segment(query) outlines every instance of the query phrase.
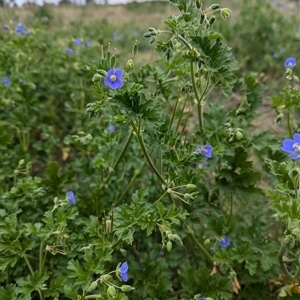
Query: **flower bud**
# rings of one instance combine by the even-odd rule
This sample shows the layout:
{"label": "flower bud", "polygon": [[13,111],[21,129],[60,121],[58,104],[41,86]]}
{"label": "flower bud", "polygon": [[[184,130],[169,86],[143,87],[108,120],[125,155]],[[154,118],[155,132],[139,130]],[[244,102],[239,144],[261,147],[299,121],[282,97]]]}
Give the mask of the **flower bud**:
{"label": "flower bud", "polygon": [[156,29],[153,27],[149,27],[148,30],[150,32],[156,32]]}
{"label": "flower bud", "polygon": [[283,113],[279,113],[276,118],[275,121],[275,123],[280,123],[278,122],[282,121],[283,117]]}
{"label": "flower bud", "polygon": [[196,185],[192,184],[187,184],[186,186],[188,190],[193,191],[196,189]]}
{"label": "flower bud", "polygon": [[98,68],[97,73],[104,77],[108,76],[107,75],[107,72],[105,70],[99,69]]}
{"label": "flower bud", "polygon": [[188,193],[185,193],[184,196],[185,201],[186,200],[193,199],[192,195]]}
{"label": "flower bud", "polygon": [[150,38],[151,36],[151,32],[148,32],[143,35],[145,38]]}
{"label": "flower bud", "polygon": [[235,135],[235,136],[237,140],[241,140],[243,137],[243,135],[241,131],[237,131]]}
{"label": "flower bud", "polygon": [[231,10],[227,8],[223,8],[220,12],[221,16],[225,21],[230,15]]}
{"label": "flower bud", "polygon": [[115,66],[116,58],[114,55],[112,55],[110,60],[112,68],[113,67]]}
{"label": "flower bud", "polygon": [[98,283],[98,281],[93,281],[95,282],[92,282],[88,290],[90,291],[88,292],[90,292],[94,291],[97,287]]}
{"label": "flower bud", "polygon": [[167,236],[169,240],[170,241],[174,241],[174,235],[170,233],[167,235]]}
{"label": "flower bud", "polygon": [[169,241],[168,240],[167,245],[166,247],[168,252],[171,252],[172,248],[172,243],[173,242]]}
{"label": "flower bud", "polygon": [[94,75],[92,79],[93,82],[99,82],[101,79],[101,75],[97,73],[95,74]]}
{"label": "flower bud", "polygon": [[177,235],[175,235],[177,234],[173,235],[173,237],[175,241],[176,244],[180,246],[184,246],[183,245],[181,238]]}
{"label": "flower bud", "polygon": [[107,290],[107,293],[109,297],[115,297],[117,293],[116,294],[116,290],[114,286],[109,286]]}
{"label": "flower bud", "polygon": [[106,233],[110,233],[112,228],[111,226],[112,224],[111,225],[111,220],[107,220],[105,226],[106,224],[105,228],[106,226]]}
{"label": "flower bud", "polygon": [[129,292],[135,289],[134,287],[127,285],[123,285],[120,287],[122,292]]}
{"label": "flower bud", "polygon": [[133,46],[132,51],[132,52],[134,58],[137,53],[138,51],[138,46],[137,41],[136,42]]}
{"label": "flower bud", "polygon": [[204,245],[206,246],[210,245],[210,239],[206,239],[205,241],[204,239]]}
{"label": "flower bud", "polygon": [[154,43],[156,39],[154,38],[156,37],[152,36],[149,41],[150,44]]}
{"label": "flower bud", "polygon": [[215,16],[212,16],[209,20],[209,25],[211,25],[212,26],[215,22],[216,20]]}
{"label": "flower bud", "polygon": [[221,6],[218,4],[213,4],[209,7],[213,10],[215,10],[219,8]]}
{"label": "flower bud", "polygon": [[202,1],[200,0],[196,0],[196,7],[199,9],[203,8],[202,7]]}
{"label": "flower bud", "polygon": [[205,15],[203,14],[201,14],[199,21],[201,25],[203,24],[205,19]]}
{"label": "flower bud", "polygon": [[127,61],[127,66],[130,70],[134,69],[134,63],[132,59],[131,59]]}

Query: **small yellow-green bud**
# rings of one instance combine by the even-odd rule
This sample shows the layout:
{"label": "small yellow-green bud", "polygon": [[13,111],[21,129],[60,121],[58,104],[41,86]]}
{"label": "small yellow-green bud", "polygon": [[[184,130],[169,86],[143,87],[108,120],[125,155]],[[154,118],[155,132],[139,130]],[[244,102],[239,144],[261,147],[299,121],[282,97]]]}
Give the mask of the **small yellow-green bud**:
{"label": "small yellow-green bud", "polygon": [[223,8],[220,12],[221,16],[225,21],[230,15],[231,10],[227,8]]}
{"label": "small yellow-green bud", "polygon": [[166,247],[168,252],[171,252],[172,248],[172,243],[173,242],[169,241],[168,240],[167,245]]}
{"label": "small yellow-green bud", "polygon": [[182,246],[183,246],[183,244],[181,238],[177,235],[176,234],[173,236],[175,241],[177,245]]}
{"label": "small yellow-green bud", "polygon": [[167,235],[167,236],[170,241],[174,241],[174,235],[170,233]]}
{"label": "small yellow-green bud", "polygon": [[218,4],[213,4],[209,7],[213,10],[215,10],[219,8],[221,6]]}
{"label": "small yellow-green bud", "polygon": [[127,66],[130,70],[134,69],[134,63],[132,59],[131,59],[127,61]]}
{"label": "small yellow-green bud", "polygon": [[185,201],[186,200],[193,199],[192,195],[188,193],[185,193],[184,196]]}
{"label": "small yellow-green bud", "polygon": [[192,184],[187,184],[186,186],[188,190],[193,191],[196,189],[196,185]]}
{"label": "small yellow-green bud", "polygon": [[241,140],[243,137],[243,135],[241,131],[237,131],[235,135],[237,140]]}
{"label": "small yellow-green bud", "polygon": [[210,239],[206,239],[205,241],[204,239],[204,245],[206,246],[210,245]]}
{"label": "small yellow-green bud", "polygon": [[145,38],[150,38],[152,36],[151,33],[152,32],[148,32],[143,35]]}
{"label": "small yellow-green bud", "polygon": [[117,293],[116,294],[116,290],[114,286],[109,286],[107,290],[107,292],[108,296],[113,297],[115,297]]}
{"label": "small yellow-green bud", "polygon": [[90,292],[94,291],[97,287],[98,283],[98,281],[93,281],[95,282],[92,282],[89,288],[89,292]]}
{"label": "small yellow-green bud", "polygon": [[124,292],[129,292],[135,289],[134,287],[127,285],[122,285],[121,287],[121,291]]}
{"label": "small yellow-green bud", "polygon": [[94,75],[92,79],[93,82],[99,82],[101,79],[101,75],[97,73],[95,74]]}

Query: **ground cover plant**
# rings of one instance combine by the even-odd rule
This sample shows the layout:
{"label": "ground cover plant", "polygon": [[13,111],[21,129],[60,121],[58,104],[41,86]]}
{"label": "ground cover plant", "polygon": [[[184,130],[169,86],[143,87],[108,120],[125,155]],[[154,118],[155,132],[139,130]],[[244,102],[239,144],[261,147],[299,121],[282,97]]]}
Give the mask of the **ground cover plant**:
{"label": "ground cover plant", "polygon": [[[231,24],[235,7],[201,1],[169,0],[175,13],[165,15],[162,23],[149,25],[142,30],[140,26],[116,28],[108,18],[83,26],[79,20],[72,20],[68,28],[55,27],[55,17],[50,9],[40,8],[25,22],[13,18],[4,20],[1,36],[1,117],[0,282],[0,299],[192,299],[196,300],[259,299],[298,299],[300,294],[300,101],[298,56],[300,39],[295,32],[299,19],[287,19],[265,2],[246,2],[239,8],[242,17]],[[265,44],[265,32],[276,26],[283,28],[280,35],[273,32]],[[271,115],[263,127],[257,119]],[[253,17],[262,27],[250,27]],[[248,37],[246,30],[249,26],[252,30]],[[265,11],[273,12],[264,19]],[[149,57],[148,51],[157,53]]]}

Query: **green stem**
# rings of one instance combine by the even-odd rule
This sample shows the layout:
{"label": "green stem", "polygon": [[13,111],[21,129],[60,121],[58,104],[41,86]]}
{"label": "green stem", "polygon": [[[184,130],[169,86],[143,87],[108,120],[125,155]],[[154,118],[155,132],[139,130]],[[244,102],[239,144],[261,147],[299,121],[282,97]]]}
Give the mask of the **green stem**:
{"label": "green stem", "polygon": [[287,280],[292,281],[295,279],[293,277],[287,269],[286,265],[283,261],[283,257],[285,253],[285,249],[287,249],[283,246],[281,246],[281,249],[280,249],[278,257],[281,268]]}
{"label": "green stem", "polygon": [[168,192],[168,190],[166,190],[161,197],[152,204],[153,207],[156,203],[157,203],[162,199],[163,199]]}
{"label": "green stem", "polygon": [[203,114],[202,109],[201,100],[199,96],[197,87],[195,81],[194,67],[194,63],[192,59],[190,62],[190,67],[192,83],[195,95],[197,102],[198,119],[199,123],[200,131],[203,135]]}
{"label": "green stem", "polygon": [[193,231],[190,227],[186,225],[186,232],[188,236],[189,236],[191,240],[194,244],[202,253],[209,262],[213,264],[214,263],[214,259],[212,257],[208,252],[203,245],[199,243],[195,236]]}
{"label": "green stem", "polygon": [[290,137],[294,136],[293,135],[292,128],[291,127],[290,112],[288,112],[287,115],[287,121],[288,129]]}
{"label": "green stem", "polygon": [[40,277],[43,272],[44,262],[43,257],[44,241],[42,240],[40,244],[39,259],[39,271]]}
{"label": "green stem", "polygon": [[143,138],[140,132],[132,120],[131,123],[131,124],[136,134],[141,147],[143,153],[149,165],[152,170],[156,175],[161,182],[162,184],[167,185],[166,181],[165,180],[155,166],[152,161],[146,149]]}
{"label": "green stem", "polygon": [[[128,147],[133,136],[133,132],[132,130],[121,152],[113,168],[115,170],[118,166],[122,158]],[[112,175],[112,173],[110,173],[108,177],[107,177],[102,185],[103,186],[105,186],[109,181]]]}

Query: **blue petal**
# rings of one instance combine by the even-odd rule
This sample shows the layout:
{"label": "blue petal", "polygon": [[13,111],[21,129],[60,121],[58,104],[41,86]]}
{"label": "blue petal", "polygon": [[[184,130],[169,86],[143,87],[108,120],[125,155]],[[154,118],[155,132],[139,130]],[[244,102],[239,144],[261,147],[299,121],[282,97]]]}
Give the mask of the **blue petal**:
{"label": "blue petal", "polygon": [[298,143],[300,146],[300,133],[295,133],[293,137],[294,138],[294,142]]}
{"label": "blue petal", "polygon": [[105,78],[109,78],[110,76],[115,74],[115,70],[114,69],[110,69],[107,73],[107,77]]}
{"label": "blue petal", "polygon": [[285,139],[282,144],[282,151],[286,152],[291,153],[295,152],[293,147],[294,141],[291,139]]}
{"label": "blue petal", "polygon": [[120,69],[115,69],[115,72],[114,73],[118,79],[121,79],[123,75],[123,71]]}
{"label": "blue petal", "polygon": [[120,276],[123,281],[126,282],[128,281],[128,277],[127,273],[121,273]]}
{"label": "blue petal", "polygon": [[123,262],[120,267],[121,268],[119,268],[121,273],[126,273],[128,270],[128,265],[127,261],[125,262]]}

